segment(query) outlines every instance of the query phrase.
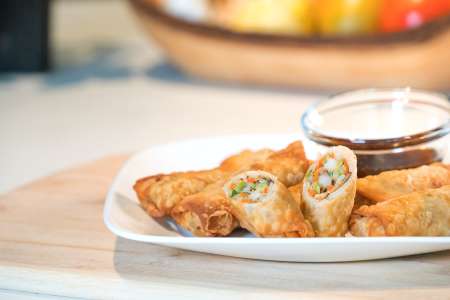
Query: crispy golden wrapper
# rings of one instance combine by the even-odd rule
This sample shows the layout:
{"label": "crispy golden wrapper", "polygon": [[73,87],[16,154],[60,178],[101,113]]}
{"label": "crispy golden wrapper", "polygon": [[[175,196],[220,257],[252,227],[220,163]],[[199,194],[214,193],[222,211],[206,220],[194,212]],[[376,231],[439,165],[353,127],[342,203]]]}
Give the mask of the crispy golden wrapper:
{"label": "crispy golden wrapper", "polygon": [[285,186],[289,187],[300,183],[302,180],[309,165],[309,161],[307,160],[302,142],[296,141],[287,146],[285,149],[275,152],[265,160],[261,160],[253,164],[248,170],[259,170],[268,172],[276,176],[278,180],[282,182]]}
{"label": "crispy golden wrapper", "polygon": [[416,168],[401,170],[396,170],[383,172],[378,175],[370,176],[358,179],[357,184],[357,192],[364,197],[375,202],[381,202],[414,192],[419,191],[423,191],[428,189],[437,188],[450,184],[450,171],[444,164],[433,164],[431,165],[423,166]]}
{"label": "crispy golden wrapper", "polygon": [[[223,191],[223,186],[226,180],[219,180],[198,193],[190,195],[186,197],[176,205],[172,211],[172,216],[180,226],[198,236],[225,236],[232,232],[237,226],[237,221],[233,216],[233,221],[229,221],[230,203]],[[309,163],[305,156],[303,145],[300,141],[289,144],[286,148],[272,154],[265,160],[260,161],[248,167],[244,166],[241,171],[254,170],[263,170],[273,174],[283,183],[288,186],[292,186],[300,183],[303,178]],[[214,222],[210,221],[211,216],[214,216]]]}
{"label": "crispy golden wrapper", "polygon": [[[172,216],[180,226],[192,232],[196,236],[226,236],[239,226],[239,222],[232,214],[229,200],[221,193],[216,192],[223,187],[224,182],[220,182],[215,184],[211,184],[199,193],[187,197],[172,209]],[[301,184],[298,184],[288,189],[295,202],[301,207]]]}
{"label": "crispy golden wrapper", "polygon": [[302,197],[302,183],[298,183],[300,184],[297,184],[288,188],[289,192],[290,192],[292,197],[301,209],[303,213],[304,209],[304,203]]}
{"label": "crispy golden wrapper", "polygon": [[[349,177],[343,185],[329,194],[322,200],[315,198],[308,193],[307,179],[304,180],[302,192],[302,198],[304,202],[305,209],[304,211],[306,219],[310,221],[315,231],[316,236],[327,237],[344,236],[348,230],[348,223],[354,204],[356,189],[356,180],[357,176],[356,163],[356,157],[352,151],[346,147],[340,146],[330,148],[329,152],[334,153],[337,158],[345,160],[349,168]],[[316,167],[317,163],[313,163],[310,167],[312,172]]]}
{"label": "crispy golden wrapper", "polygon": [[371,201],[363,196],[356,192],[354,203],[354,205],[352,211],[353,212],[358,209],[362,206],[365,205],[369,206],[377,203]]}
{"label": "crispy golden wrapper", "polygon": [[437,189],[430,189],[425,191],[415,192],[370,206],[363,206],[356,210],[352,216],[350,223],[350,231],[355,236],[450,236],[450,186],[448,185]]}
{"label": "crispy golden wrapper", "polygon": [[228,236],[239,224],[236,218],[232,215],[229,201],[223,196],[223,193],[219,193],[216,191],[222,187],[222,181],[219,183],[211,184],[199,193],[186,197],[174,207],[171,214],[177,224],[189,231],[196,236]]}
{"label": "crispy golden wrapper", "polygon": [[168,174],[160,174],[139,179],[134,185],[134,189],[143,208],[153,217],[161,217],[169,214],[174,206],[185,197],[203,190],[206,186],[227,177],[234,172],[257,161],[267,158],[274,151],[267,149],[256,151],[252,151],[246,150],[223,161],[219,167],[211,170],[186,172],[179,172]]}
{"label": "crispy golden wrapper", "polygon": [[310,223],[305,220],[298,204],[293,198],[289,191],[276,177],[269,173],[262,171],[249,171],[234,176],[229,182],[224,185],[224,193],[229,196],[231,192],[229,188],[229,184],[239,182],[240,178],[262,176],[266,178],[270,178],[273,182],[267,195],[258,200],[252,199],[250,194],[243,193],[241,197],[229,197],[230,202],[233,215],[238,219],[241,226],[256,235],[262,237],[310,237],[314,236],[314,232]]}

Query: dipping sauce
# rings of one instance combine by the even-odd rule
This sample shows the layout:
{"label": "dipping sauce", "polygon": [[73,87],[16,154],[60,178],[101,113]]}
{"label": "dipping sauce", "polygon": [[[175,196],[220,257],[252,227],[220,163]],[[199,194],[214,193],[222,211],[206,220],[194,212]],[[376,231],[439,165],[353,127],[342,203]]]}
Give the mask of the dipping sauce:
{"label": "dipping sauce", "polygon": [[383,171],[391,170],[395,170],[418,167],[425,164],[429,164],[442,161],[442,156],[438,151],[431,149],[420,149],[396,153],[388,153],[375,155],[371,154],[366,154],[356,153],[357,159],[358,177],[364,177],[370,175],[376,175]]}
{"label": "dipping sauce", "polygon": [[344,145],[353,150],[358,157],[358,177],[376,174],[388,170],[410,168],[441,161],[448,151],[447,135],[450,131],[449,119],[450,113],[450,106],[446,96],[438,94],[406,88],[407,89],[381,89],[363,90],[340,94],[310,107],[302,116],[302,126],[307,137],[319,145],[324,146]]}

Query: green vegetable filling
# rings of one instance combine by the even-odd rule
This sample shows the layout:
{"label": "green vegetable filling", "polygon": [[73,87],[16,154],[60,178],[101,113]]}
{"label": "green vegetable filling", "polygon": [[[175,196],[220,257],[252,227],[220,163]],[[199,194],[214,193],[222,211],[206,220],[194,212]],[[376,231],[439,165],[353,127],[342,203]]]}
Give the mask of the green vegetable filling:
{"label": "green vegetable filling", "polygon": [[231,198],[236,196],[242,193],[246,193],[249,194],[256,191],[260,193],[267,193],[268,186],[272,183],[273,183],[273,180],[266,178],[259,178],[255,179],[247,177],[247,178],[243,179],[231,190],[229,195]]}

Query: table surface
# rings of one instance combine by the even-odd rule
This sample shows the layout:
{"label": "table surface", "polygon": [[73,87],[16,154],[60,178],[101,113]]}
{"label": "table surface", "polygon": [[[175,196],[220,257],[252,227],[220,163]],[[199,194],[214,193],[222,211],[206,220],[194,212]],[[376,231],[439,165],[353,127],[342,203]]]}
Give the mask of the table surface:
{"label": "table surface", "polygon": [[450,251],[399,258],[374,261],[343,263],[289,263],[260,261],[202,254],[146,244],[115,237],[103,224],[102,214],[105,195],[114,175],[126,157],[113,156],[75,168],[63,171],[20,188],[0,198],[0,299],[36,299],[66,297],[96,299],[223,299],[227,298],[250,299],[387,299],[448,299],[450,292]]}

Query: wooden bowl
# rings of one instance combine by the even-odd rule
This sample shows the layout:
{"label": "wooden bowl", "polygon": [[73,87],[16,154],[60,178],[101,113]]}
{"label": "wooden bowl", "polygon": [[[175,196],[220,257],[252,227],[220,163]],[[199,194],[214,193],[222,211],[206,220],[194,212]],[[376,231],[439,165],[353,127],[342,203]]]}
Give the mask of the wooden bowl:
{"label": "wooden bowl", "polygon": [[413,30],[403,32],[370,36],[325,38],[321,37],[304,37],[263,34],[239,33],[208,25],[191,23],[169,15],[160,10],[149,0],[130,0],[131,5],[139,17],[144,28],[163,48],[172,62],[187,73],[206,79],[265,85],[297,87],[316,89],[337,90],[376,87],[396,87],[409,86],[417,88],[450,91],[450,16],[442,18]]}

